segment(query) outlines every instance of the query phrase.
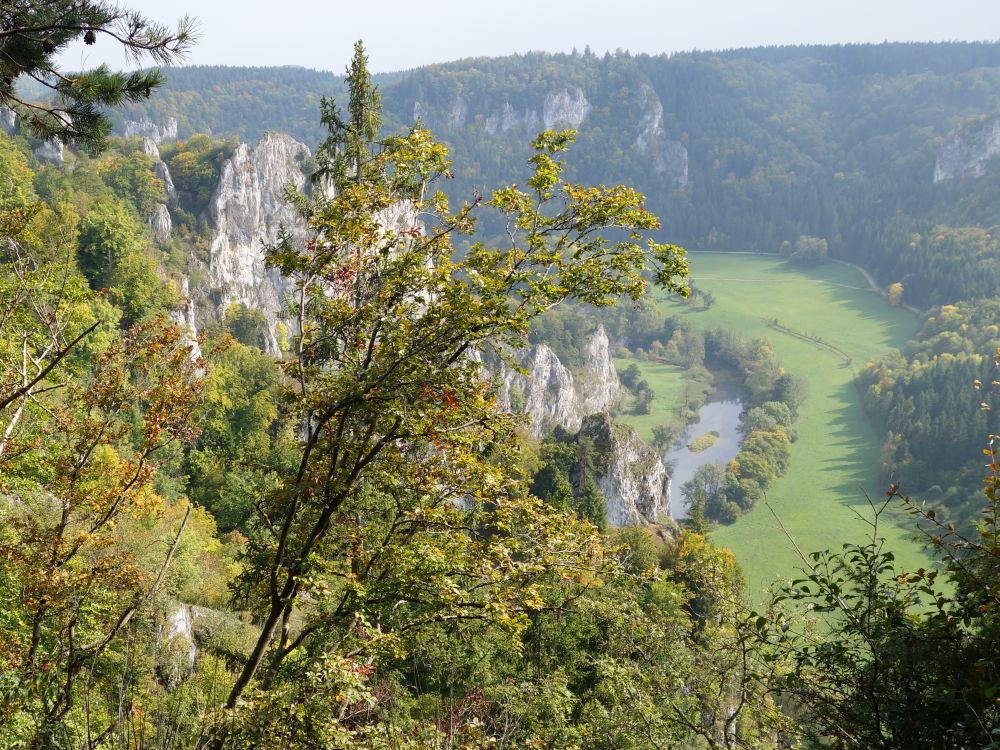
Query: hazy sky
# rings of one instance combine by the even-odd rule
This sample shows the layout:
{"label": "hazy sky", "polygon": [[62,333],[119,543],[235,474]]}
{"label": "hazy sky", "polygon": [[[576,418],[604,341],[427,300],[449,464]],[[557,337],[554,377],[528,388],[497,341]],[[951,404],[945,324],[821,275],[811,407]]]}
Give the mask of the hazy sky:
{"label": "hazy sky", "polygon": [[[202,38],[187,60],[189,64],[296,65],[342,72],[357,38],[364,38],[375,72],[398,70],[471,56],[493,56],[537,50],[569,52],[589,45],[598,54],[618,48],[653,54],[694,49],[711,49],[780,44],[947,40],[994,40],[1000,38],[1000,0],[660,0],[578,0],[574,2],[538,0],[429,0],[406,2],[324,0],[123,0],[151,18],[171,23],[186,12],[198,19]],[[121,68],[126,62],[123,55],[106,41],[89,48],[76,48],[63,59],[67,67],[84,67],[106,62]]]}

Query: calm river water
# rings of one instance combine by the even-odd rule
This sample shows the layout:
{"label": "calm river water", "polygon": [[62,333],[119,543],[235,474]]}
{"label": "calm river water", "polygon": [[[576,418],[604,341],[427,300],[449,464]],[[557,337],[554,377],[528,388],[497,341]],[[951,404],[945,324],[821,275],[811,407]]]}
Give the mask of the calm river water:
{"label": "calm river water", "polygon": [[[742,403],[738,398],[726,398],[709,402],[700,409],[698,421],[689,426],[665,456],[665,461],[673,466],[671,474],[671,505],[673,518],[678,519],[686,517],[687,513],[686,501],[681,494],[681,487],[694,476],[695,472],[701,465],[711,462],[725,464],[735,456],[738,451],[741,436],[738,429]],[[695,438],[709,432],[717,432],[720,436],[711,447],[699,453],[692,453],[687,447]]]}

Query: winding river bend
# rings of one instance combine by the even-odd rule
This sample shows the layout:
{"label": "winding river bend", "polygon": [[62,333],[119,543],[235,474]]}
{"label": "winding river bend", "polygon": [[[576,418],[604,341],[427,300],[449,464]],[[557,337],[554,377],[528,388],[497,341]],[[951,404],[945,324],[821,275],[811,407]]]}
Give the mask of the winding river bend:
{"label": "winding river bend", "polygon": [[[727,464],[738,453],[741,436],[738,430],[739,418],[743,408],[741,400],[733,394],[720,392],[700,409],[698,421],[688,426],[664,457],[671,473],[671,515],[675,520],[687,517],[687,503],[681,494],[681,487],[693,477],[699,466],[708,463]],[[710,432],[720,435],[711,446],[700,452],[692,452],[688,446],[696,438]]]}

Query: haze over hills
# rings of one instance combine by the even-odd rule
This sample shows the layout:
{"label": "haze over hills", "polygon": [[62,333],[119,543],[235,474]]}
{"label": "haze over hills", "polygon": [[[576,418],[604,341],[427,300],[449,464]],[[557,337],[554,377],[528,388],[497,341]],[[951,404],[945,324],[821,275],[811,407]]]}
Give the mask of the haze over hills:
{"label": "haze over hills", "polygon": [[[651,207],[661,214],[670,239],[702,249],[777,251],[782,242],[807,234],[827,239],[832,255],[862,263],[884,284],[902,281],[907,300],[920,307],[964,298],[971,286],[989,295],[995,272],[980,268],[971,274],[953,263],[943,268],[900,267],[897,261],[914,232],[926,233],[935,224],[992,226],[997,223],[994,178],[982,174],[971,191],[963,180],[986,163],[991,146],[976,147],[975,122],[1000,110],[1000,45],[965,43],[773,48],[651,57],[538,54],[447,63],[380,78],[389,131],[400,131],[419,118],[450,146],[458,168],[452,194],[462,197],[514,179],[529,153],[529,140],[543,127],[577,127],[580,133],[568,168],[581,180],[634,183],[648,194]],[[119,121],[149,117],[159,123],[176,116],[180,138],[201,131],[255,141],[267,130],[286,132],[312,147],[322,133],[316,113],[321,95],[343,100],[342,79],[329,74],[293,68],[206,68],[171,69],[166,87],[147,103],[122,110]],[[955,131],[970,134],[949,147],[947,139]]]}
{"label": "haze over hills", "polygon": [[[471,201],[480,192],[516,179],[530,152],[530,140],[543,128],[574,128],[579,132],[568,162],[568,175],[581,181],[634,184],[647,194],[649,207],[663,218],[662,238],[698,250],[778,252],[804,237],[815,238],[830,256],[864,266],[883,289],[897,284],[904,303],[918,309],[993,297],[1000,282],[1000,256],[994,227],[1000,224],[1000,171],[994,167],[1000,144],[1000,44],[982,43],[904,44],[779,47],[657,56],[534,54],[458,61],[376,78],[382,90],[387,132],[401,132],[418,119],[448,144],[457,167],[447,191],[456,199]],[[310,145],[321,135],[315,110],[322,95],[343,102],[343,79],[299,68],[198,68],[172,69],[166,87],[147,102],[119,112],[119,121],[147,118],[160,123],[177,117],[179,138],[201,131],[253,141],[268,130],[287,132]],[[936,353],[973,359],[961,365],[947,358],[927,365],[946,386],[942,404],[924,392],[921,417],[906,406],[912,394],[893,406],[881,395],[866,397],[887,437],[883,462],[883,481],[905,468],[914,491],[937,487],[955,507],[974,503],[976,482],[971,453],[985,425],[976,401],[955,395],[984,364],[975,358],[989,352],[993,339],[987,329],[969,343],[954,334]],[[976,424],[931,471],[934,443],[959,424]],[[898,381],[911,366],[886,363],[866,373],[865,388]],[[960,313],[947,329],[983,330]],[[940,472],[960,472],[965,480],[942,484]],[[914,343],[908,356],[924,360],[927,344]],[[942,339],[940,314],[925,333]],[[488,235],[501,229],[486,222],[481,227]]]}
{"label": "haze over hills", "polygon": [[[1000,719],[1000,463],[997,452],[1000,345],[1000,43],[777,47],[661,56],[577,53],[463,59],[376,78],[359,41],[345,79],[301,68],[179,68],[158,93],[159,70],[59,76],[59,51],[105,39],[167,62],[191,41],[187,20],[173,32],[98,1],[31,0],[0,10],[0,747],[24,750],[498,750],[502,748],[746,750],[995,747]],[[63,98],[35,102],[25,78]]]}

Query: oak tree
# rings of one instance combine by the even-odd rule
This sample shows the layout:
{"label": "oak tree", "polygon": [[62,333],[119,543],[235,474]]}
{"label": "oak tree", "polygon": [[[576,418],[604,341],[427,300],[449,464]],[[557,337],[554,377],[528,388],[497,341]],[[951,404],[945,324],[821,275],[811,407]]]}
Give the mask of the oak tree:
{"label": "oak tree", "polygon": [[[547,605],[541,592],[554,584],[568,600],[592,582],[601,556],[595,528],[566,518],[525,493],[509,473],[516,454],[515,418],[499,410],[479,356],[488,349],[507,354],[524,345],[532,319],[571,297],[599,306],[644,293],[650,268],[656,283],[681,294],[687,269],[682,250],[645,237],[660,225],[637,192],[626,187],[590,187],[565,181],[559,156],[573,141],[572,131],[541,133],[524,187],[511,186],[471,199],[454,212],[438,185],[451,174],[446,149],[418,126],[402,136],[377,139],[378,106],[359,45],[349,76],[352,93],[347,122],[332,117],[328,157],[345,165],[311,200],[297,198],[314,236],[303,245],[286,238],[269,252],[268,262],[292,281],[293,351],[283,366],[292,386],[283,397],[298,433],[298,463],[258,504],[237,589],[242,603],[258,615],[261,634],[233,686],[211,743],[215,748],[272,743],[278,735],[293,746],[307,735],[334,744],[367,730],[362,679],[378,657],[415,633],[447,623],[475,622],[515,634],[525,629],[530,613]],[[506,241],[490,245],[474,240],[459,254],[453,238],[473,234],[478,212],[497,211],[507,226]]]}

